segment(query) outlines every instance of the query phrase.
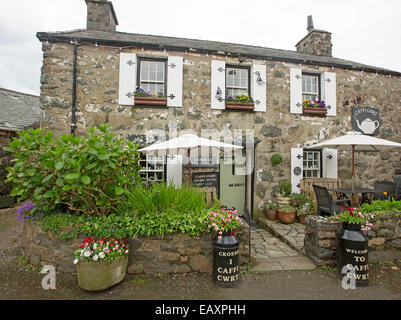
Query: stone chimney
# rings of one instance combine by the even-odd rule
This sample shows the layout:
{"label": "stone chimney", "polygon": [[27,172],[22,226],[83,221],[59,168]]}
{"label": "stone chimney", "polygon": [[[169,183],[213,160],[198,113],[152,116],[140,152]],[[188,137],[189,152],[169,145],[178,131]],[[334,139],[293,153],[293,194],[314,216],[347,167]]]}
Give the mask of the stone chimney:
{"label": "stone chimney", "polygon": [[111,1],[103,0],[85,0],[87,7],[87,30],[112,31],[116,31],[116,26],[118,23],[116,15]]}
{"label": "stone chimney", "polygon": [[315,29],[314,28],[312,16],[308,16],[307,21],[307,29],[308,33],[303,39],[299,41],[296,45],[297,52],[302,53],[312,54],[322,56],[327,56],[332,57],[332,52],[331,33],[326,31]]}

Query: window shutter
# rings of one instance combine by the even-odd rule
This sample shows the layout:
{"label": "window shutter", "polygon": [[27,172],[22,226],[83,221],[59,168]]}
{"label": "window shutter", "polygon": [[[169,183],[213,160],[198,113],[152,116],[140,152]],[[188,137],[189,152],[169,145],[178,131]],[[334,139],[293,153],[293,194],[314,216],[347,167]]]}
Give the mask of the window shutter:
{"label": "window shutter", "polygon": [[173,107],[182,107],[182,102],[183,80],[183,58],[179,56],[168,56],[167,87],[167,105]]}
{"label": "window shutter", "polygon": [[256,65],[256,64],[252,66],[252,82],[251,91],[252,91],[251,95],[255,103],[254,111],[262,112],[266,112],[266,65]]}
{"label": "window shutter", "polygon": [[168,185],[175,185],[176,188],[180,188],[182,184],[182,160],[183,156],[181,155],[167,155],[167,162],[166,177],[166,181]]}
{"label": "window shutter", "polygon": [[336,116],[336,87],[337,89],[336,82],[336,73],[326,72],[324,72],[321,77],[322,79],[322,83],[321,87],[324,92],[321,93],[324,98],[325,103],[328,109],[327,116]]}
{"label": "window shutter", "polygon": [[291,68],[290,71],[290,112],[296,114],[302,114],[302,69],[295,68]]}
{"label": "window shutter", "polygon": [[[212,60],[211,67],[211,105],[212,109],[216,109],[225,110],[225,85],[226,81],[225,76],[226,73],[225,68],[225,61],[216,60]],[[218,100],[220,96],[221,100]]]}
{"label": "window shutter", "polygon": [[119,105],[134,105],[134,98],[133,94],[136,89],[137,62],[136,55],[135,53],[120,53],[119,81]]}
{"label": "window shutter", "polygon": [[303,177],[303,149],[301,148],[292,148],[291,151],[291,176],[292,192],[295,193],[300,193],[301,186],[300,185],[301,180]]}
{"label": "window shutter", "polygon": [[323,172],[323,177],[326,178],[330,178],[337,179],[338,177],[338,151],[335,149],[329,149],[325,148],[322,152]]}

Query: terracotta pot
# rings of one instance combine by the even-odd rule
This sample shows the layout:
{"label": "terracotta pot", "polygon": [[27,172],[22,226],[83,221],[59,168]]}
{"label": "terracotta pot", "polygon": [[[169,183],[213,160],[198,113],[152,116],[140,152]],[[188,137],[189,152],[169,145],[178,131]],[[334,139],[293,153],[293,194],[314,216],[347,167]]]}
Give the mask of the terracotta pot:
{"label": "terracotta pot", "polygon": [[76,266],[77,271],[78,275],[78,281],[80,288],[90,291],[98,291],[106,289],[113,286],[117,284],[123,280],[125,276],[128,262],[128,253],[118,258],[104,262],[83,262],[79,261]]}
{"label": "terracotta pot", "polygon": [[167,104],[167,98],[162,98],[148,97],[136,96],[135,95],[134,100],[135,105],[149,105],[166,106]]}
{"label": "terracotta pot", "polygon": [[327,113],[327,108],[311,107],[303,107],[303,114],[323,115],[326,115]]}
{"label": "terracotta pot", "polygon": [[285,224],[290,224],[294,223],[294,222],[296,218],[296,210],[292,211],[282,211],[279,207],[278,211],[278,215],[280,222],[284,223]]}
{"label": "terracotta pot", "polygon": [[307,215],[298,215],[298,217],[299,221],[303,224],[306,224],[305,217],[306,219]]}
{"label": "terracotta pot", "polygon": [[273,210],[266,209],[265,214],[267,218],[267,219],[272,221],[277,220],[277,209]]}
{"label": "terracotta pot", "polygon": [[248,110],[253,111],[254,109],[254,103],[250,103],[232,102],[226,102],[226,109],[241,110]]}

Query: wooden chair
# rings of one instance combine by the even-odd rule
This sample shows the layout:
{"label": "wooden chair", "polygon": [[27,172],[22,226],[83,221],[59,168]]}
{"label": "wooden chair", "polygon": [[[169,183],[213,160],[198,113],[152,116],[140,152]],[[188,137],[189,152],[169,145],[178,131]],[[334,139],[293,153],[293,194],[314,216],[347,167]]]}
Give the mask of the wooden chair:
{"label": "wooden chair", "polygon": [[396,198],[397,187],[397,183],[396,182],[384,181],[376,181],[374,187],[375,190],[383,190],[387,194],[375,193],[372,198],[374,200],[384,200],[394,198]]}
{"label": "wooden chair", "polygon": [[207,202],[207,203],[212,204],[216,199],[217,201],[217,192],[216,188],[199,188],[199,191],[205,194],[205,198]]}
{"label": "wooden chair", "polygon": [[[313,185],[316,185],[328,188],[329,189],[336,189],[341,188],[341,180],[339,179],[327,178],[310,178],[306,179],[301,179],[300,186],[301,184],[301,189],[305,190],[313,200],[316,205],[317,202]],[[315,213],[317,213],[317,204],[315,207]]]}
{"label": "wooden chair", "polygon": [[393,180],[396,184],[397,183],[396,193],[395,200],[401,200],[401,175],[395,175],[394,177],[393,175]]}
{"label": "wooden chair", "polygon": [[327,216],[331,216],[340,211],[341,209],[341,205],[350,207],[351,205],[350,199],[334,200],[329,192],[326,187],[316,185],[312,185],[314,190],[317,202],[317,215]]}

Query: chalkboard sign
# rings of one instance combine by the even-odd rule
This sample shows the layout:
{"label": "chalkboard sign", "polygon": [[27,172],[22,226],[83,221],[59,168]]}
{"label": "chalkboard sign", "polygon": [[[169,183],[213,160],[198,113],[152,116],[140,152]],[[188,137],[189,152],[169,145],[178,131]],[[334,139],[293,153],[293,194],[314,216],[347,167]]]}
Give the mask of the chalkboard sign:
{"label": "chalkboard sign", "polygon": [[192,173],[192,185],[196,187],[203,188],[216,188],[216,190],[218,190],[219,182],[219,173],[217,172],[198,172],[196,173]]}
{"label": "chalkboard sign", "polygon": [[379,109],[377,109],[366,107],[353,107],[353,115],[352,119],[353,125],[353,130],[361,132],[366,135],[379,135],[380,123],[381,125],[379,114]]}

